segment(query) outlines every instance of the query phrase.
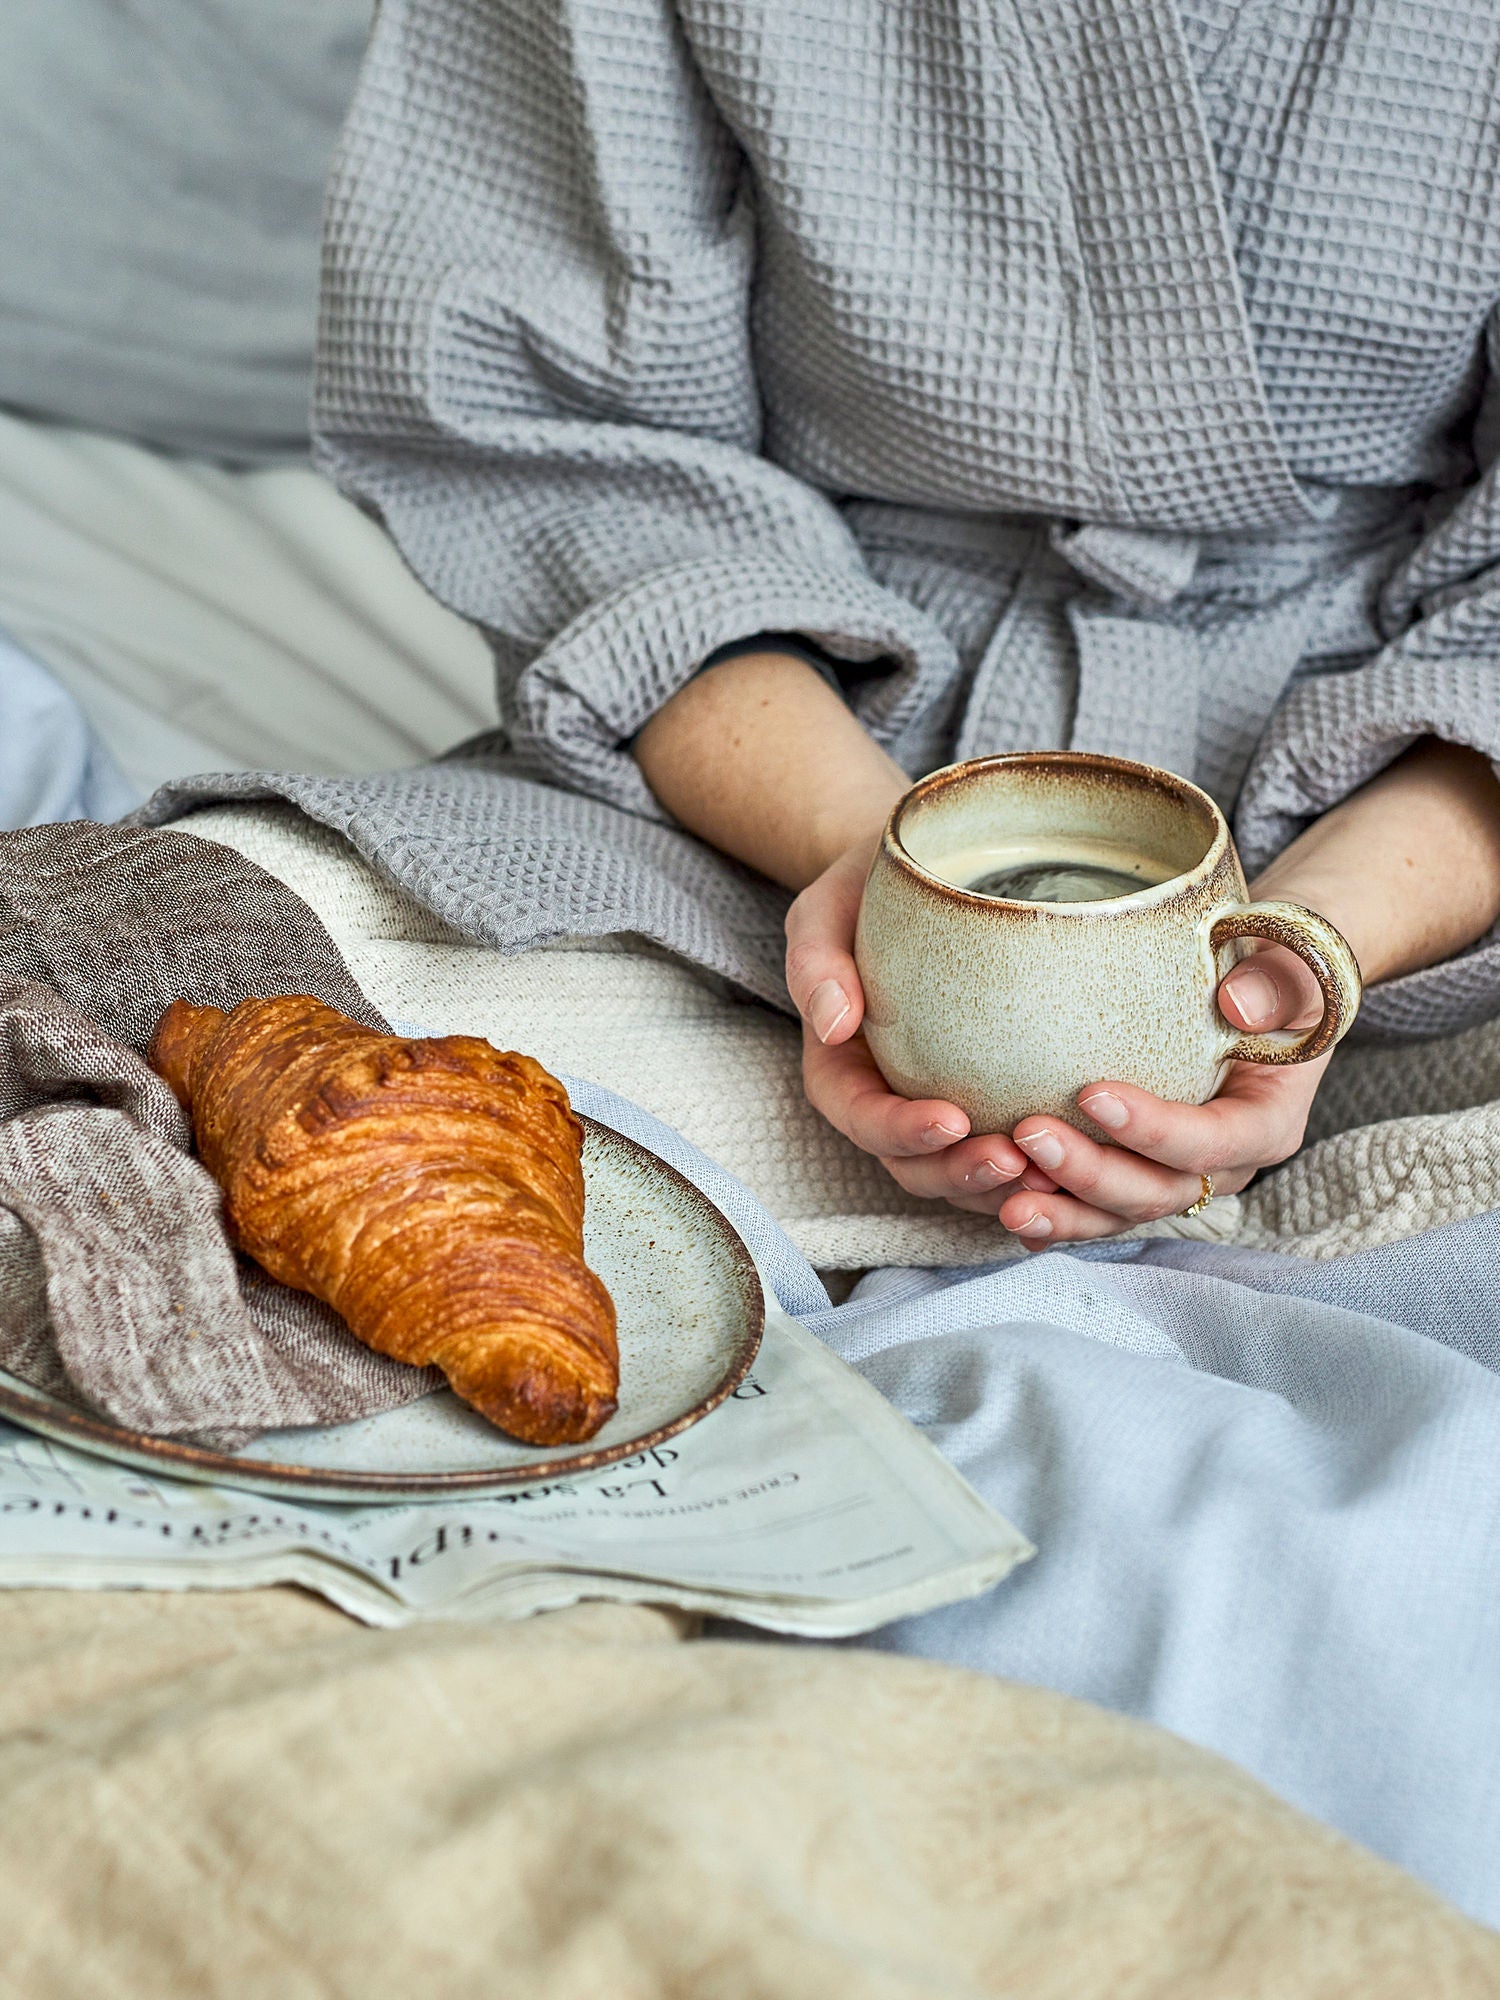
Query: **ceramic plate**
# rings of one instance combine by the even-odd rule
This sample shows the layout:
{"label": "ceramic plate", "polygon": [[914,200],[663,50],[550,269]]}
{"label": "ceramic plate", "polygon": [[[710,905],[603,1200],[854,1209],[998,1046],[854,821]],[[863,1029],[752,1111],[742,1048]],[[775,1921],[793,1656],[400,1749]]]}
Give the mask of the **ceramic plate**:
{"label": "ceramic plate", "polygon": [[346,1502],[438,1500],[546,1480],[622,1460],[688,1427],[729,1396],[746,1375],[760,1343],[765,1302],[751,1256],[730,1224],[699,1190],[647,1148],[585,1118],[586,1259],[610,1290],[617,1309],[621,1369],[620,1408],[594,1439],[573,1447],[532,1447],[508,1438],[445,1390],[384,1414],[345,1425],[268,1432],[233,1455],[125,1430],[0,1371],[0,1414],[31,1430],[119,1462],[190,1478],[310,1499]]}

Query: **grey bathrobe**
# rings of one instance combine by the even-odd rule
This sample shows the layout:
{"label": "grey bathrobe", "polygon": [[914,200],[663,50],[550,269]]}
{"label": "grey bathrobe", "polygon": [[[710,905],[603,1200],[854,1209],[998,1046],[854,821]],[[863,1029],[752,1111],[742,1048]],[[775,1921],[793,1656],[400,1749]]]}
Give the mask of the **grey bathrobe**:
{"label": "grey bathrobe", "polygon": [[[1148,759],[1193,776],[1234,809],[1251,868],[1427,731],[1500,755],[1500,0],[384,0],[330,193],[318,424],[322,465],[384,521],[417,575],[493,638],[505,735],[427,770],[361,780],[249,779],[178,788],[157,815],[197,797],[279,792],[345,832],[384,869],[469,932],[515,948],[555,935],[636,930],[782,1005],[778,895],[664,820],[628,752],[631,735],[720,645],[764,631],[802,635],[847,667],[848,699],[911,772],[987,750],[1070,745]],[[1500,1007],[1500,941],[1373,994],[1365,1021],[1400,1037],[1452,1032]]]}

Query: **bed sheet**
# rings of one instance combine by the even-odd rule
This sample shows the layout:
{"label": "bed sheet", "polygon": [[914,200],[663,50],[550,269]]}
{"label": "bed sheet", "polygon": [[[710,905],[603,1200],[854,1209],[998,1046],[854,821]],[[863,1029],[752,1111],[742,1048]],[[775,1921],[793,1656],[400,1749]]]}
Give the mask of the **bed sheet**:
{"label": "bed sheet", "polygon": [[47,669],[0,630],[0,829],[87,818],[109,821],[140,803],[140,797],[70,695]]}
{"label": "bed sheet", "polygon": [[305,463],[232,470],[205,460],[170,456],[125,439],[0,413],[0,633],[61,681],[140,797],[172,777],[210,770],[265,768],[359,772],[417,762],[496,722],[493,672],[486,645],[476,630],[444,609],[412,578],[382,531]]}
{"label": "bed sheet", "polygon": [[1500,1923],[1500,1480],[1500,1217],[1488,1215],[1359,1254],[1316,1261],[1202,1242],[1160,1241],[1055,1251],[981,1271],[880,1271],[834,1309],[799,1251],[754,1197],[669,1127],[611,1094],[581,1085],[575,1099],[666,1157],[702,1186],[738,1226],[786,1306],[881,1390],[1039,1550],[1027,1568],[986,1597],[887,1628],[877,1647],[1050,1687],[1156,1723],[1239,1762],[1278,1793],[1422,1877],[1484,1922]]}

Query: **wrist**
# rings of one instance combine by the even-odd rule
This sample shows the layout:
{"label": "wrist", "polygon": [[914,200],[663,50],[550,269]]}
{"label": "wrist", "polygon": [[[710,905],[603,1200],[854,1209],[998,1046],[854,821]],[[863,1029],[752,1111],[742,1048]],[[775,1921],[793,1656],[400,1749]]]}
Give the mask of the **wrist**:
{"label": "wrist", "polygon": [[1330,871],[1273,864],[1249,886],[1253,901],[1288,901],[1302,905],[1328,920],[1341,934],[1353,952],[1365,985],[1373,985],[1403,969],[1391,949],[1392,927],[1386,915],[1372,906],[1368,885]]}
{"label": "wrist", "polygon": [[814,814],[808,825],[807,850],[808,881],[813,879],[854,848],[863,847],[873,853],[892,810],[911,783],[905,773],[871,773],[868,781],[848,796],[828,803]]}
{"label": "wrist", "polygon": [[1309,826],[1256,880],[1254,894],[1302,902],[1327,918],[1348,940],[1370,985],[1438,963],[1470,947],[1500,918],[1500,791],[1488,760],[1457,746],[1428,740],[1416,745],[1371,782]]}
{"label": "wrist", "polygon": [[656,797],[688,830],[794,891],[802,890],[857,841],[874,837],[910,781],[815,669],[796,656],[769,651],[737,655],[704,670],[680,689],[639,733],[633,747],[637,763]]}

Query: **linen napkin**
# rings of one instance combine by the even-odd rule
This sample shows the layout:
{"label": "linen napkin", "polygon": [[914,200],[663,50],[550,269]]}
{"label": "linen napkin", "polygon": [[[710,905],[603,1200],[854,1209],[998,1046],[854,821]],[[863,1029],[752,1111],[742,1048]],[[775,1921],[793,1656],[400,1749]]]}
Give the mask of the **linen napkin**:
{"label": "linen napkin", "polygon": [[74,822],[0,834],[0,1367],[145,1434],[189,1436],[224,1449],[269,1428],[347,1421],[407,1402],[437,1386],[440,1376],[383,1358],[356,1341],[333,1311],[233,1254],[225,1233],[219,1188],[192,1156],[189,1124],[174,1096],[143,1059],[158,1018],[175,997],[227,1008],[248,997],[308,992],[377,1030],[388,1025],[363,995],[316,914],[281,882],[230,849],[179,831]]}

